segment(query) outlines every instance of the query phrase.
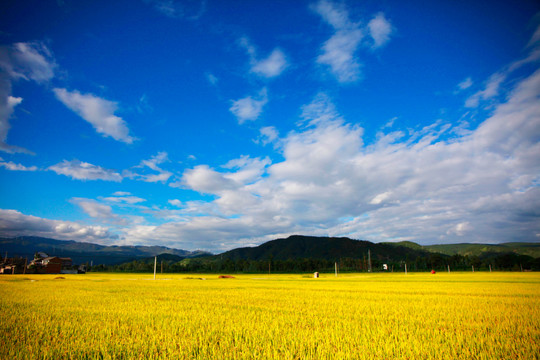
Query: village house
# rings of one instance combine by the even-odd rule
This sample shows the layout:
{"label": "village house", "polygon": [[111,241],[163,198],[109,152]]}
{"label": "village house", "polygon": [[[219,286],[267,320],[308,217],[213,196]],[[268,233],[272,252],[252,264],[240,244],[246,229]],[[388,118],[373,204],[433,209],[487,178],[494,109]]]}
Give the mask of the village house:
{"label": "village house", "polygon": [[[55,274],[64,273],[68,273],[72,272],[73,262],[71,258],[64,257],[50,256],[42,252],[38,252],[35,257],[30,263],[28,267],[36,273]],[[77,273],[76,269],[74,273]]]}

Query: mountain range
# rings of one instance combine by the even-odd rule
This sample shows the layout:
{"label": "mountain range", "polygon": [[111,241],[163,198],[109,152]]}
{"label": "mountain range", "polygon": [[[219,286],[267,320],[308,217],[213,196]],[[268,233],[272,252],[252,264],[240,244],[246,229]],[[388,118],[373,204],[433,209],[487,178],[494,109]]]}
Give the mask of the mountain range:
{"label": "mountain range", "polygon": [[128,262],[137,259],[151,257],[162,254],[167,254],[174,255],[178,261],[185,258],[189,258],[212,255],[211,253],[203,251],[190,251],[170,248],[162,246],[107,246],[83,242],[57,240],[48,238],[25,236],[11,238],[0,238],[0,255],[2,256],[7,253],[10,256],[15,256],[33,258],[34,254],[39,251],[44,252],[51,256],[70,257],[76,264],[86,263],[103,264],[107,265]]}
{"label": "mountain range", "polygon": [[163,258],[172,261],[197,258],[208,260],[247,260],[264,261],[268,260],[313,259],[335,261],[341,258],[354,258],[361,259],[370,256],[373,260],[388,261],[414,260],[418,258],[439,255],[444,257],[453,255],[472,256],[486,256],[498,254],[510,254],[540,258],[540,243],[469,244],[471,243],[423,246],[412,242],[398,242],[374,243],[363,240],[355,240],[344,237],[320,237],[293,235],[286,238],[272,240],[255,247],[238,248],[216,255],[203,251],[190,251],[159,246],[107,246],[90,243],[67,241],[38,237],[23,236],[12,238],[0,238],[0,255],[18,256],[32,258],[37,251],[42,251],[52,256],[71,257],[75,263],[118,264],[140,259],[146,259],[159,255]]}

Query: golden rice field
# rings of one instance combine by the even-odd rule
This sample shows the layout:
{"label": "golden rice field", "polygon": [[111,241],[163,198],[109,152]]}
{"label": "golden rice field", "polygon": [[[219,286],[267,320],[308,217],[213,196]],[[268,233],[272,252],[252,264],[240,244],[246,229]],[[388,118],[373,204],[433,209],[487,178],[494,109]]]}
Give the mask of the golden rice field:
{"label": "golden rice field", "polygon": [[66,279],[55,279],[56,275],[0,275],[0,359],[304,359],[540,359],[540,273],[477,273],[348,274],[335,278],[333,274],[323,274],[318,280],[306,275],[237,275],[235,279],[218,279],[217,275],[159,275],[154,282],[152,274],[105,274],[61,275]]}

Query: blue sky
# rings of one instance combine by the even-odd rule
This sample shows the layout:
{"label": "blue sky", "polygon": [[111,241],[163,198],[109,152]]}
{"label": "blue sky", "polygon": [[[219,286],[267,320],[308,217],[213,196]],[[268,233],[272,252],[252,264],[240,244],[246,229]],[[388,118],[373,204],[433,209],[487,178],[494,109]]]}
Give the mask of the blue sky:
{"label": "blue sky", "polygon": [[162,245],[190,250],[201,249],[217,252],[295,234],[350,237],[378,242],[408,240],[423,244],[469,242],[540,241],[540,4],[535,1],[402,2],[384,1],[185,1],[163,0],[119,1],[22,1],[2,1],[0,16],[0,236],[34,235],[104,244]]}

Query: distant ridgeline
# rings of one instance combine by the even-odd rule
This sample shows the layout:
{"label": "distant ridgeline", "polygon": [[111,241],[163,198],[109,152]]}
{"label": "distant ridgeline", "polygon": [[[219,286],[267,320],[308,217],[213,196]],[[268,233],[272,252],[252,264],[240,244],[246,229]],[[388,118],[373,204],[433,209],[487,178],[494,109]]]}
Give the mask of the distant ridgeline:
{"label": "distant ridgeline", "polygon": [[259,273],[278,272],[327,272],[334,271],[336,262],[340,272],[387,271],[403,271],[406,263],[408,271],[447,270],[449,265],[452,271],[477,269],[476,270],[513,270],[517,271],[540,270],[540,243],[508,243],[496,245],[478,244],[462,244],[422,246],[412,242],[388,243],[376,243],[346,238],[318,237],[294,235],[284,239],[273,240],[255,247],[238,248],[216,255],[201,251],[193,252],[157,246],[107,246],[71,241],[63,241],[34,237],[0,238],[0,253],[5,252],[23,257],[31,257],[37,251],[45,251],[54,255],[68,256],[78,263],[94,264],[89,271],[152,272],[156,255],[158,263],[158,272],[240,272]]}
{"label": "distant ridgeline", "polygon": [[200,251],[190,251],[175,249],[159,246],[107,246],[90,243],[71,241],[65,241],[39,237],[22,236],[13,238],[0,238],[0,256],[4,257],[6,253],[11,257],[16,256],[24,258],[33,259],[35,253],[41,251],[53,256],[71,257],[76,264],[113,265],[124,263],[143,258],[152,257],[162,254],[171,255],[178,261],[186,258],[211,255],[211,253]]}

